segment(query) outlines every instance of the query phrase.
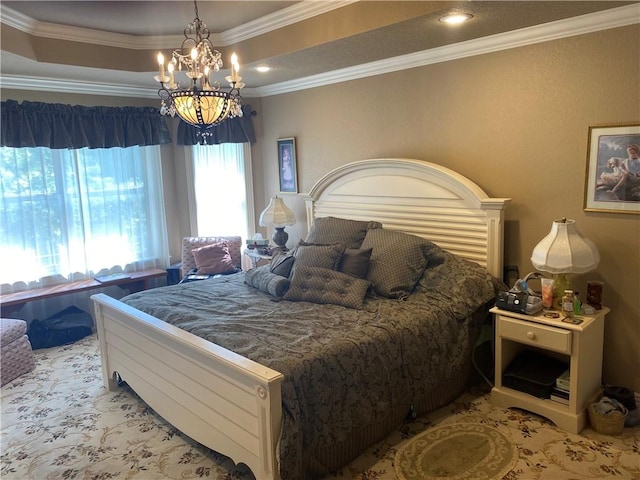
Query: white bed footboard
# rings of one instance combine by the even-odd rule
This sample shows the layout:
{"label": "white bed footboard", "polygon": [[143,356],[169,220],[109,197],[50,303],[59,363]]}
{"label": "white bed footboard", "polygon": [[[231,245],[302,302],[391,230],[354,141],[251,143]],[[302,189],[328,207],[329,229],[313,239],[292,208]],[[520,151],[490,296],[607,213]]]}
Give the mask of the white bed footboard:
{"label": "white bed footboard", "polygon": [[117,385],[117,375],[126,382],[147,404],[172,425],[196,441],[231,458],[234,462],[246,464],[258,479],[279,479],[276,451],[280,433],[282,416],[281,393],[282,374],[164,322],[103,294],[93,295],[96,323],[102,359],[102,371],[105,388],[114,389]]}

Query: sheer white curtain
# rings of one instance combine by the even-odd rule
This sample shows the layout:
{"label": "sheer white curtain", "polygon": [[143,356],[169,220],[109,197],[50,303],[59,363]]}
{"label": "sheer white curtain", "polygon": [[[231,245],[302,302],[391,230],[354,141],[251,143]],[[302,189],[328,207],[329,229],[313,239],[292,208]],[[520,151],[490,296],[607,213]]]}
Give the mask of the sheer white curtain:
{"label": "sheer white curtain", "polygon": [[43,148],[0,148],[0,283],[5,291],[66,281],[93,276],[98,273],[123,270],[132,271],[154,267],[163,268],[168,265],[169,256],[162,186],[162,176],[159,146],[125,148],[62,150]]}
{"label": "sheer white curtain", "polygon": [[192,234],[198,236],[240,235],[244,240],[255,233],[254,221],[253,196],[250,150],[249,144],[226,143],[217,145],[194,145],[191,150],[192,157],[191,166],[192,170],[190,176],[193,180],[190,203],[194,212],[192,216]]}

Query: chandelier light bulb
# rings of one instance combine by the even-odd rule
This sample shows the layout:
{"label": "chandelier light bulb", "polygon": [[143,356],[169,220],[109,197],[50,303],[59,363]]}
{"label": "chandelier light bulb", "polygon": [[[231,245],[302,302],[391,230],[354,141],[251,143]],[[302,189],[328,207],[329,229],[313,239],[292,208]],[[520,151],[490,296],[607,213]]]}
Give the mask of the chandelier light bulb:
{"label": "chandelier light bulb", "polygon": [[175,66],[173,62],[169,62],[167,66],[167,68],[169,73],[170,83],[169,85],[171,89],[175,88],[175,83],[174,74]]}
{"label": "chandelier light bulb", "polygon": [[157,59],[159,66],[159,78],[162,79],[164,78],[164,57],[162,53],[158,53]]}

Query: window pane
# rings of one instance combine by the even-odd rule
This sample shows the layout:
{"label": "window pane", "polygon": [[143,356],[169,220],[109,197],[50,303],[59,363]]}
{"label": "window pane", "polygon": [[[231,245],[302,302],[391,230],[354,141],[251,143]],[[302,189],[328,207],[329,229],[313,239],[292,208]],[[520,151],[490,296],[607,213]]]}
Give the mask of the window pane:
{"label": "window pane", "polygon": [[158,146],[125,148],[65,150],[1,148],[0,179],[0,238],[1,246],[0,261],[5,267],[0,274],[0,283],[39,281],[44,276],[59,276],[69,279],[79,276],[92,276],[98,272],[115,268],[134,270],[157,266],[166,266],[168,258],[161,179],[160,150]]}
{"label": "window pane", "polygon": [[220,145],[197,145],[193,147],[193,162],[194,184],[197,219],[197,236],[207,236],[239,235],[247,239],[247,193],[243,152],[243,144],[222,144]]}

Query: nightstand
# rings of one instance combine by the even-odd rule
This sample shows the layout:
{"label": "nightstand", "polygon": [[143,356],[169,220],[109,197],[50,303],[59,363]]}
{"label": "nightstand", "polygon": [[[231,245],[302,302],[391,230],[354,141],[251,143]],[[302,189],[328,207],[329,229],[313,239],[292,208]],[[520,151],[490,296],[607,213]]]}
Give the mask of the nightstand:
{"label": "nightstand", "polygon": [[[532,316],[502,310],[495,307],[490,310],[495,316],[495,385],[491,392],[491,402],[503,408],[514,407],[521,408],[541,415],[552,421],[560,428],[572,433],[579,433],[584,427],[587,416],[586,408],[588,403],[596,400],[601,391],[604,321],[609,309],[604,307],[593,315],[580,315],[575,317],[584,321],[578,325],[562,322],[562,316],[556,319],[544,317],[543,313]],[[565,405],[550,399],[542,398],[505,386],[503,380],[503,373],[520,352],[529,349],[566,362],[569,366],[570,376],[569,404]]]}
{"label": "nightstand", "polygon": [[167,285],[174,285],[179,283],[181,278],[181,269],[182,263],[178,262],[170,265],[167,269]]}
{"label": "nightstand", "polygon": [[248,249],[248,248],[243,251],[243,254],[250,258],[252,264],[252,268],[256,268],[260,263],[262,261],[266,262],[270,262],[272,258],[272,255],[262,254],[259,250],[255,249]]}

